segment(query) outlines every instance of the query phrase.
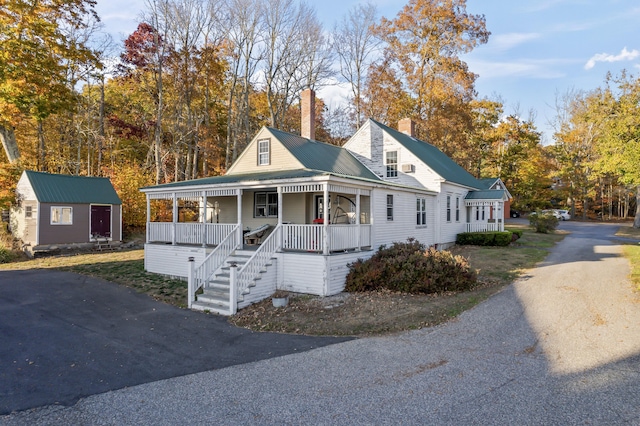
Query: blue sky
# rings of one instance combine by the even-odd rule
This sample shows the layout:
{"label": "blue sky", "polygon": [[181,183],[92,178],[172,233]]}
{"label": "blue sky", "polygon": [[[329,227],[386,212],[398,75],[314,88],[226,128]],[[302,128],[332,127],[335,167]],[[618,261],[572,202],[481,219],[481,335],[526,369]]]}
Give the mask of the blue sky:
{"label": "blue sky", "polygon": [[[511,0],[467,0],[467,12],[485,15],[488,29],[492,34],[487,44],[479,47],[464,57],[471,71],[479,75],[476,86],[480,97],[501,97],[507,113],[519,112],[526,119],[532,109],[536,116],[535,122],[546,143],[552,142],[552,128],[549,124],[554,120],[556,98],[570,90],[591,90],[603,85],[606,73],[610,71],[616,76],[623,68],[635,75],[640,74],[640,3],[636,0],[532,0],[523,2]],[[97,10],[107,30],[119,41],[136,29],[137,19],[144,6],[144,0],[98,0]],[[330,29],[359,0],[325,0],[309,2],[315,5],[320,20]],[[401,0],[371,0],[376,4],[381,15],[392,19],[407,2]],[[339,88],[327,88],[323,96],[338,96]]]}

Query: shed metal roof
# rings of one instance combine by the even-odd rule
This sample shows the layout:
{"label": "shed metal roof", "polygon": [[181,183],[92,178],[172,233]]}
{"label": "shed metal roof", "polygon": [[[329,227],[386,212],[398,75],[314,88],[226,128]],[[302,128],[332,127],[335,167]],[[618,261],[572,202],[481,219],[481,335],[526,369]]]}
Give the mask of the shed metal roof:
{"label": "shed metal roof", "polygon": [[65,175],[31,171],[24,171],[39,202],[52,203],[87,204],[93,203],[98,204],[105,204],[120,205],[121,201],[108,178]]}

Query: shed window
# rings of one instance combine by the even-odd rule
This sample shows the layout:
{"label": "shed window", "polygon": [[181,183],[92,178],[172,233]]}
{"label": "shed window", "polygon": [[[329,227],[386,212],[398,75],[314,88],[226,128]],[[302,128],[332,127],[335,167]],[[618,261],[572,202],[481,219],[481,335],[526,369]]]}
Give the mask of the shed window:
{"label": "shed window", "polygon": [[32,218],[33,216],[33,207],[31,206],[26,206],[25,209],[25,217],[28,218]]}
{"label": "shed window", "polygon": [[270,165],[270,139],[263,139],[258,141],[258,165]]}
{"label": "shed window", "polygon": [[73,222],[73,207],[51,207],[51,216],[50,221],[51,225],[71,225]]}

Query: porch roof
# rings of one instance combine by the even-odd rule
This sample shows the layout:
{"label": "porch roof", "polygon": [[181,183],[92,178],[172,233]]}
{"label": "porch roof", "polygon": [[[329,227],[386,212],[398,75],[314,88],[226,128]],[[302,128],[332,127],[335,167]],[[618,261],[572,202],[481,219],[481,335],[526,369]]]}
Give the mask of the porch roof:
{"label": "porch roof", "polygon": [[331,173],[326,171],[305,169],[299,169],[295,170],[287,170],[252,173],[215,176],[191,180],[174,182],[141,188],[141,191],[175,189],[187,187],[220,185],[249,184],[253,182],[260,182],[278,180],[285,180],[311,178],[325,176],[332,176],[350,179],[389,186],[401,186],[399,185],[391,185],[379,179],[371,179],[335,173]]}
{"label": "porch roof", "polygon": [[506,197],[506,190],[477,190],[475,191],[471,191],[466,195],[465,200],[497,200],[504,201]]}

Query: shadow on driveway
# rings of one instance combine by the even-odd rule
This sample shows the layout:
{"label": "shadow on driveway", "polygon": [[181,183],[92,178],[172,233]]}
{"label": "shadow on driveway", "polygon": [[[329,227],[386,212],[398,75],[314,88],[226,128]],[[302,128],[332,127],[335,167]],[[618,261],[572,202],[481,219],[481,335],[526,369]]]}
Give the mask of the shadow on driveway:
{"label": "shadow on driveway", "polygon": [[0,271],[0,366],[0,415],[50,404],[71,405],[82,397],[149,382],[276,357],[345,341],[350,338],[316,337],[253,332],[228,324],[224,317],[199,313],[157,302],[128,288],[102,280],[72,273],[47,270]]}

